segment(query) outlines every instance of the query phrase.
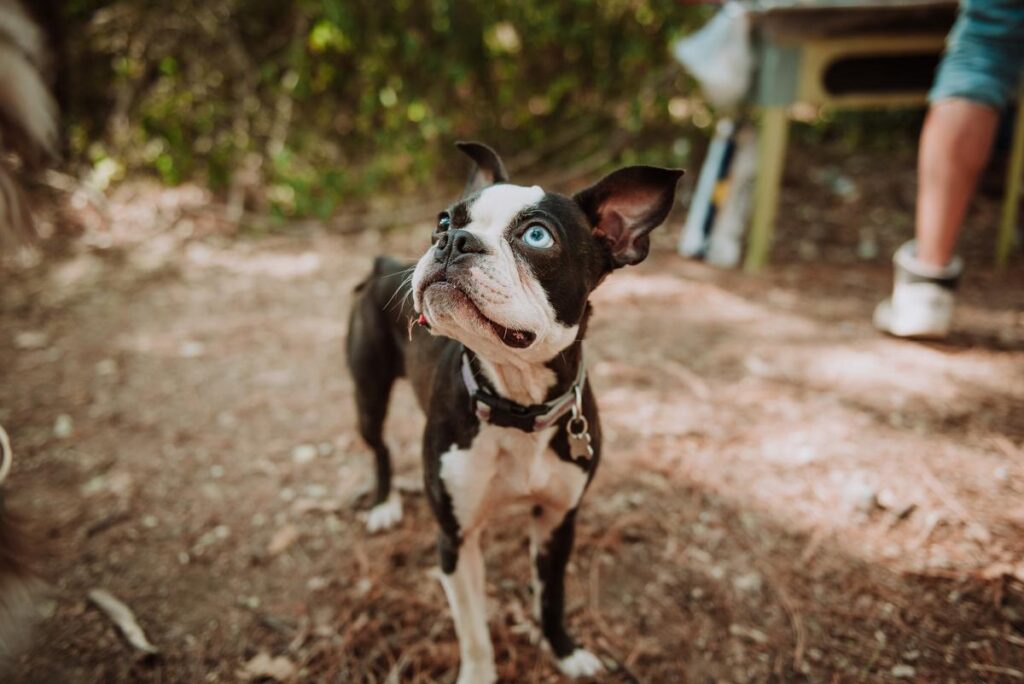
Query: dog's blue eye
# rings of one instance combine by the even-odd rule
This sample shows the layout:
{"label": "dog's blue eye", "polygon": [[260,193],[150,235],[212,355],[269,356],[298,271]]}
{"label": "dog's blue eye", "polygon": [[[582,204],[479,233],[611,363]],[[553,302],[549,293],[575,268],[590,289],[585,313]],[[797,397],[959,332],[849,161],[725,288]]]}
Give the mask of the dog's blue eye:
{"label": "dog's blue eye", "polygon": [[529,226],[523,236],[523,241],[529,246],[540,249],[545,249],[550,247],[554,244],[554,240],[551,234],[547,229],[540,225],[536,225]]}
{"label": "dog's blue eye", "polygon": [[437,231],[446,231],[450,226],[451,221],[449,216],[446,212],[439,217],[437,227]]}

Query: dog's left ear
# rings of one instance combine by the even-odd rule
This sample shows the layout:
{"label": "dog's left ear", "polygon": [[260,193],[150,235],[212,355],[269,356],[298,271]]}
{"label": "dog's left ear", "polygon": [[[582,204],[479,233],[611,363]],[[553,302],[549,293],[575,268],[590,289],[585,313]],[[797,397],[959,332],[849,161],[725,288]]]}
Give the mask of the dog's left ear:
{"label": "dog's left ear", "polygon": [[496,152],[486,145],[478,142],[461,142],[456,142],[457,148],[473,160],[474,164],[463,192],[463,197],[468,196],[484,188],[494,184],[508,181],[508,175],[502,160]]}
{"label": "dog's left ear", "polygon": [[576,194],[574,198],[592,225],[594,235],[606,243],[610,251],[613,268],[637,264],[645,259],[649,250],[649,233],[664,221],[672,208],[677,182],[683,174],[683,170],[646,166],[630,166],[613,172],[592,186]]}

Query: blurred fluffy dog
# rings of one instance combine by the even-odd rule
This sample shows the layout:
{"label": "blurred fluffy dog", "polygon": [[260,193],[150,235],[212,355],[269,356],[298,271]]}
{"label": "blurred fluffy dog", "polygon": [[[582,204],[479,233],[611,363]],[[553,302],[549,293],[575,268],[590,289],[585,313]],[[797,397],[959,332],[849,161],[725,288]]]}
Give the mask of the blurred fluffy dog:
{"label": "blurred fluffy dog", "polygon": [[[57,133],[57,106],[44,78],[48,52],[44,33],[20,4],[12,0],[0,0],[0,254],[10,247],[26,241],[32,234],[32,221],[27,202],[15,178],[9,155],[16,154],[23,166],[33,167],[56,151]],[[0,675],[4,672],[18,652],[25,646],[34,614],[33,593],[39,582],[30,572],[26,560],[27,549],[19,530],[4,506],[6,477],[9,471],[13,456],[7,433],[0,426]]]}
{"label": "blurred fluffy dog", "polygon": [[58,136],[57,106],[44,77],[49,58],[45,34],[20,4],[13,0],[0,0],[0,248],[16,244],[32,235],[32,221],[27,202],[15,179],[8,155],[15,152],[23,165],[34,167],[56,152]]}
{"label": "blurred fluffy dog", "polygon": [[11,517],[5,507],[3,483],[9,472],[13,457],[7,433],[0,425],[0,675],[4,672],[18,652],[26,645],[34,614],[33,594],[40,583],[28,569],[27,559],[28,553],[18,524]]}

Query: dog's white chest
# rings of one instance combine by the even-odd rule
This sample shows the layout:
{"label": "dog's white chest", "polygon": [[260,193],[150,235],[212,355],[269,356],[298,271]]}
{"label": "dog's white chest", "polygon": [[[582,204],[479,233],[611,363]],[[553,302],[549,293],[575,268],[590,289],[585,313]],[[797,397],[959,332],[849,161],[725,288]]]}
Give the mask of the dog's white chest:
{"label": "dog's white chest", "polygon": [[454,447],[442,455],[440,475],[451,498],[455,515],[463,531],[467,532],[483,525],[496,513],[515,504],[538,505],[566,512],[578,503],[586,483],[586,474],[578,466],[561,460],[548,445],[555,428],[535,433],[526,433],[513,429],[484,425],[468,450]]}

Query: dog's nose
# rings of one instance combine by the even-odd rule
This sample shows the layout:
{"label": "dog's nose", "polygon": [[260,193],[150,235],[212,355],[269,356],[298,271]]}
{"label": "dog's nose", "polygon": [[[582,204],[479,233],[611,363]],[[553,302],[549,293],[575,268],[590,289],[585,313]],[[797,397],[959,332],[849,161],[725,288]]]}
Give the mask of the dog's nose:
{"label": "dog's nose", "polygon": [[440,235],[435,246],[435,255],[437,260],[441,262],[448,262],[469,254],[481,254],[486,251],[483,242],[471,232],[463,229],[457,229],[445,232]]}

